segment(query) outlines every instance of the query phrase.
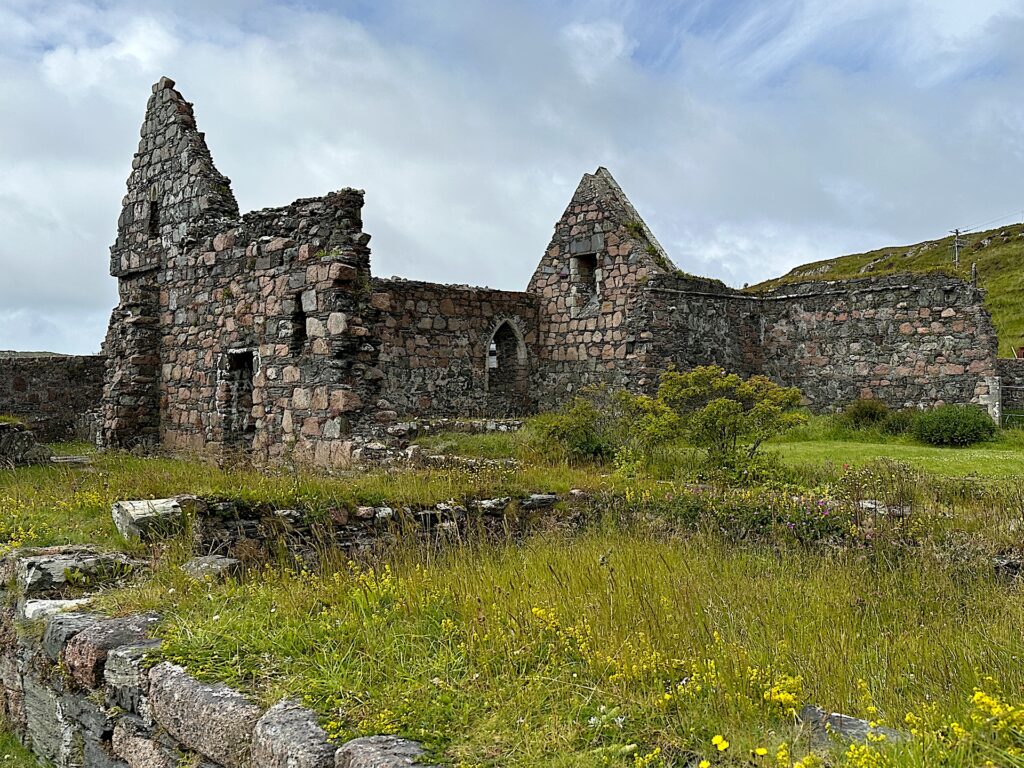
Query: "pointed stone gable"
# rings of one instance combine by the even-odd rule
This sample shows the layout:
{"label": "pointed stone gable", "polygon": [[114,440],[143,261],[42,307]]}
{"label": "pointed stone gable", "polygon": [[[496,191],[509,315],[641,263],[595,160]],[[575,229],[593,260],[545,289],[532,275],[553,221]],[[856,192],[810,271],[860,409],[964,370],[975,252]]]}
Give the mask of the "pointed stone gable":
{"label": "pointed stone gable", "polygon": [[141,139],[133,161],[118,227],[118,238],[111,250],[111,274],[118,277],[158,268],[162,251],[191,235],[197,227],[222,217],[238,217],[238,206],[230,187],[230,180],[217,171],[203,135],[197,128],[192,106],[174,87],[174,81],[165,77],[153,86],[141,131]]}
{"label": "pointed stone gable", "polygon": [[603,167],[583,177],[561,219],[556,223],[554,235],[527,289],[541,297],[540,351],[551,363],[546,368],[544,389],[553,403],[580,386],[616,378],[616,370],[636,364],[635,350],[640,333],[632,316],[637,294],[654,278],[679,272],[608,170]]}
{"label": "pointed stone gable", "polygon": [[615,270],[652,276],[663,272],[670,273],[679,271],[609,171],[600,166],[594,173],[584,175],[563,215],[556,224],[553,237],[531,280],[529,290],[560,286],[564,293],[571,293],[572,284],[564,282],[572,276],[571,257],[585,252],[600,256],[598,267],[608,274]]}

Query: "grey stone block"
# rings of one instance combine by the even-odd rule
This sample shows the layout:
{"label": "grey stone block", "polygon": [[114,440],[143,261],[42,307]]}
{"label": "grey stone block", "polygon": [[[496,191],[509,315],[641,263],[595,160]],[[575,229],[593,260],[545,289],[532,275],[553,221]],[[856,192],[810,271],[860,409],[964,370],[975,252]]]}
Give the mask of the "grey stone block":
{"label": "grey stone block", "polygon": [[217,581],[237,573],[241,567],[241,561],[237,559],[219,555],[209,555],[191,558],[181,566],[182,570],[197,581]]}
{"label": "grey stone block", "polygon": [[58,661],[65,646],[74,636],[101,621],[102,617],[91,614],[69,613],[62,613],[50,616],[45,621],[45,627],[41,643],[43,650],[51,660]]}
{"label": "grey stone block", "polygon": [[252,756],[252,764],[263,768],[330,768],[334,766],[335,748],[328,743],[327,735],[319,725],[314,713],[291,701],[282,701],[273,707],[257,722],[254,732]]}
{"label": "grey stone block", "polygon": [[98,688],[104,680],[104,668],[109,651],[121,646],[139,643],[148,639],[148,633],[158,620],[153,616],[131,616],[124,618],[107,619],[83,630],[72,637],[64,648],[64,662],[72,679],[80,685],[87,688]]}
{"label": "grey stone block", "polygon": [[112,518],[117,529],[126,540],[136,540],[149,541],[172,534],[178,530],[183,523],[185,515],[190,508],[198,505],[198,501],[191,497],[178,497],[174,498],[150,500],[127,500],[116,502],[112,507]]}
{"label": "grey stone block", "polygon": [[335,768],[404,768],[408,766],[423,765],[416,761],[425,753],[418,743],[392,736],[370,736],[356,739],[348,742],[336,751]]}
{"label": "grey stone block", "polygon": [[111,583],[123,578],[137,567],[138,563],[120,552],[101,554],[86,550],[81,551],[34,555],[19,558],[15,567],[18,588],[26,597],[51,595],[73,589],[83,589]]}
{"label": "grey stone block", "polygon": [[244,764],[250,752],[254,727],[261,714],[260,709],[241,694],[221,684],[210,685],[199,682],[186,673],[184,668],[165,662],[154,667],[149,674],[150,685],[149,702],[154,721],[185,747],[229,768],[238,768]]}
{"label": "grey stone block", "polygon": [[109,652],[104,669],[105,699],[107,706],[120,708],[125,711],[138,715],[144,723],[149,724],[150,716],[147,698],[149,687],[148,671],[144,664],[147,654],[156,652],[162,644],[157,639],[116,648]]}

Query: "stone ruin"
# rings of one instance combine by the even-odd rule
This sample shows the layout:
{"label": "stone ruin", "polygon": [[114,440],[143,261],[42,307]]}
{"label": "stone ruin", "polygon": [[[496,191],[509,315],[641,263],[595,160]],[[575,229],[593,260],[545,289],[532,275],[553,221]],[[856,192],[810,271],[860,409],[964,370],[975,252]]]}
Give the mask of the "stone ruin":
{"label": "stone ruin", "polygon": [[[244,451],[260,463],[293,460],[321,466],[345,466],[361,436],[380,434],[404,420],[459,416],[509,417],[556,407],[587,385],[603,383],[648,392],[665,368],[714,363],[743,374],[761,373],[802,390],[811,408],[827,410],[861,397],[876,397],[893,406],[924,406],[947,402],[979,403],[998,418],[1001,388],[996,335],[977,286],[945,275],[896,276],[801,284],[758,293],[733,290],[720,282],[679,271],[606,168],[582,177],[525,292],[376,278],[371,274],[369,236],[362,228],[363,191],[345,189],[277,208],[240,214],[228,179],[217,170],[189,104],[166,77],[153,87],[109,260],[120,294],[104,344],[105,371],[87,380],[103,393],[92,402],[98,443],[109,448],[152,444],[192,452]],[[0,388],[0,414],[7,407]]]}

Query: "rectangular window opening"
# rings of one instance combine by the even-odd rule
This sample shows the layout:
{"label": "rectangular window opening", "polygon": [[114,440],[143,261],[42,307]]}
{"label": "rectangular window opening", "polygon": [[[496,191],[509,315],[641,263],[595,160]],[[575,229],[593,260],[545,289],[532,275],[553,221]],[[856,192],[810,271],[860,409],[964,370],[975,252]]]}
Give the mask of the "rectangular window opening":
{"label": "rectangular window opening", "polygon": [[148,213],[148,233],[150,238],[158,238],[160,235],[160,226],[161,228],[159,202],[154,200],[149,202]]}
{"label": "rectangular window opening", "polygon": [[289,342],[289,350],[292,355],[300,355],[303,351],[306,345],[307,339],[307,315],[302,306],[301,293],[295,297],[295,308],[291,318],[291,336]]}
{"label": "rectangular window opening", "polygon": [[597,254],[582,254],[575,257],[575,280],[577,292],[586,302],[598,294],[597,272]]}

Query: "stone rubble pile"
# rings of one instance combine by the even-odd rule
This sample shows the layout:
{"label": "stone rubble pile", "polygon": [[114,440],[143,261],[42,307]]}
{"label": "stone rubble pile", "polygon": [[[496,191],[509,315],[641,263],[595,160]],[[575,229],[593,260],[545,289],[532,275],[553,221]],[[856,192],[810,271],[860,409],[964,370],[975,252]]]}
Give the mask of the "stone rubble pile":
{"label": "stone rubble pile", "polygon": [[49,453],[37,441],[34,433],[21,423],[14,423],[0,422],[0,469],[17,466],[45,463],[49,460]]}

